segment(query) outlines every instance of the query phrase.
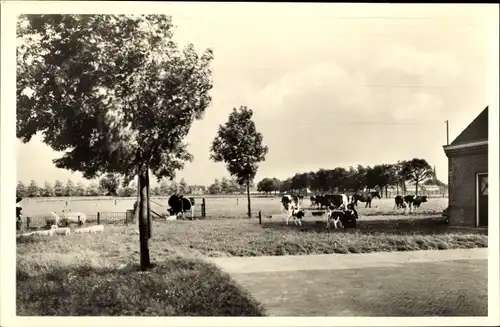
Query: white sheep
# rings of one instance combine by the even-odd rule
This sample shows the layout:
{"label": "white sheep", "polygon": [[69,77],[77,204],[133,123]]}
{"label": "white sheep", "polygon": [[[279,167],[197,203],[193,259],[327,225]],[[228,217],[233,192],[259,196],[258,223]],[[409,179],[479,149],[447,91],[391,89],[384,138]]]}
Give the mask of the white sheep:
{"label": "white sheep", "polygon": [[92,227],[80,228],[76,229],[74,232],[78,234],[83,233],[94,233],[103,232],[104,228],[104,225],[97,225]]}
{"label": "white sheep", "polygon": [[71,231],[70,232],[70,228],[58,228],[54,229],[55,234],[60,235],[70,235]]}
{"label": "white sheep", "polygon": [[16,238],[20,238],[32,236],[33,235],[32,232],[27,232],[29,233],[25,233],[16,235]]}
{"label": "white sheep", "polygon": [[55,230],[51,228],[52,229],[47,230],[43,230],[37,231],[32,232],[31,234],[37,236],[54,236]]}

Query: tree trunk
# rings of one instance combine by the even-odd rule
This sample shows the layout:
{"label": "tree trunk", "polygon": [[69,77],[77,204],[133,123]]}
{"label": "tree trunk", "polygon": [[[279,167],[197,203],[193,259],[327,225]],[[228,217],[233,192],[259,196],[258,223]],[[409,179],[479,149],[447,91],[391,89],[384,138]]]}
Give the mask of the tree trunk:
{"label": "tree trunk", "polygon": [[417,179],[415,186],[416,187],[415,192],[415,196],[419,195],[418,194],[418,181]]}
{"label": "tree trunk", "polygon": [[138,175],[138,183],[140,192],[138,205],[139,209],[139,222],[140,256],[140,266],[142,271],[149,269],[151,265],[149,253],[148,238],[149,231],[148,224],[148,189],[147,185],[148,173],[147,169],[141,169],[140,167]]}
{"label": "tree trunk", "polygon": [[399,195],[399,181],[397,181],[396,186],[397,195]]}
{"label": "tree trunk", "polygon": [[248,180],[247,182],[247,186],[246,184],[247,192],[248,208],[248,217],[251,218],[251,207],[250,190],[250,184]]}
{"label": "tree trunk", "polygon": [[388,185],[386,185],[385,188],[385,198],[388,198]]}
{"label": "tree trunk", "polygon": [[151,238],[152,228],[151,214],[150,201],[150,184],[149,173],[149,169],[146,169],[146,180],[147,200],[147,214],[148,234],[148,239],[150,239]]}

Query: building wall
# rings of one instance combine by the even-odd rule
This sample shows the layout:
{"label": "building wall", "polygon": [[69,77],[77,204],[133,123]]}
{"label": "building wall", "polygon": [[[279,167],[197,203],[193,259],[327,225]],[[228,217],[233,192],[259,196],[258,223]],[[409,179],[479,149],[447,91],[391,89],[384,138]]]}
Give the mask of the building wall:
{"label": "building wall", "polygon": [[475,154],[459,155],[449,158],[449,184],[450,188],[449,192],[450,218],[449,225],[473,227],[476,227],[476,173],[488,172],[488,157],[487,153],[473,153]]}

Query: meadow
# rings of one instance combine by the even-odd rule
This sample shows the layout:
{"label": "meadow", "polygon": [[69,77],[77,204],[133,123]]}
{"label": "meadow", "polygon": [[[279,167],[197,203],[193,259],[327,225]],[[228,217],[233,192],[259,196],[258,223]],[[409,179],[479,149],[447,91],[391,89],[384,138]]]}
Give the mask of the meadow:
{"label": "meadow", "polygon": [[[63,210],[79,211],[87,214],[90,220],[95,220],[98,212],[111,212],[122,213],[133,208],[136,198],[122,198],[100,197],[90,198],[86,197],[74,198],[26,198],[22,200],[23,215],[28,216],[35,220],[39,217],[43,218],[52,211],[59,213]],[[208,218],[242,218],[247,216],[247,200],[245,195],[239,196],[195,196],[195,216],[200,217],[202,198],[206,198],[206,214]],[[372,208],[364,208],[364,203],[358,203],[358,211],[361,216],[396,215],[400,215],[402,210],[393,210],[394,204],[394,198],[373,199]],[[279,197],[251,197],[252,215],[257,216],[259,209],[264,216],[280,213],[281,206]],[[448,198],[434,197],[428,199],[428,202],[423,204],[418,211],[417,215],[430,215],[441,214],[448,204]],[[166,213],[168,206],[168,197],[152,197],[151,209],[159,213]],[[310,206],[310,199],[305,199],[301,206],[306,208]]]}

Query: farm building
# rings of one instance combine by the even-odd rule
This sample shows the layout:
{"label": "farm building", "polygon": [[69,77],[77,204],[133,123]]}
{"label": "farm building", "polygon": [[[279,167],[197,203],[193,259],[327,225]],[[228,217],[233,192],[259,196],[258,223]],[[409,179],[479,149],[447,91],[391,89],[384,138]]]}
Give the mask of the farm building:
{"label": "farm building", "polygon": [[488,107],[486,107],[456,138],[450,145],[443,146],[445,154],[448,158],[449,182],[449,224],[455,226],[480,227],[488,227]]}

